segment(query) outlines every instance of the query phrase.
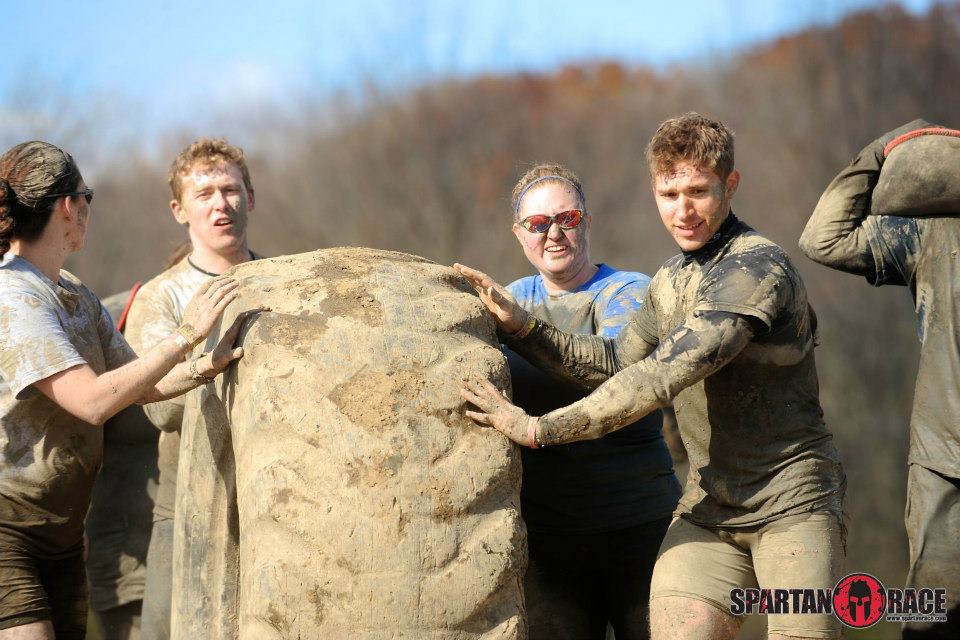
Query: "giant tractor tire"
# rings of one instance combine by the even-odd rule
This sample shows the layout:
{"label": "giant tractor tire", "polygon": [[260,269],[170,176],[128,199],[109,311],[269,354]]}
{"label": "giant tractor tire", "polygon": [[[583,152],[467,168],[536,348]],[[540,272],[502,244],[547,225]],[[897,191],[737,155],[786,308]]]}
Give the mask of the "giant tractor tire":
{"label": "giant tractor tire", "polygon": [[[458,389],[461,376],[480,377],[508,390],[509,374],[490,319],[472,289],[451,269],[402,253],[351,248],[327,250],[248,263],[233,269],[242,293],[223,316],[221,332],[240,311],[262,305],[272,309],[249,320],[241,335],[245,356],[214,383],[190,393],[182,434],[174,557],[173,639],[308,639],[520,639],[526,636],[521,582],[526,560],[525,529],[519,516],[519,454],[496,430],[481,428],[465,417]],[[216,344],[216,330],[206,345]]]}

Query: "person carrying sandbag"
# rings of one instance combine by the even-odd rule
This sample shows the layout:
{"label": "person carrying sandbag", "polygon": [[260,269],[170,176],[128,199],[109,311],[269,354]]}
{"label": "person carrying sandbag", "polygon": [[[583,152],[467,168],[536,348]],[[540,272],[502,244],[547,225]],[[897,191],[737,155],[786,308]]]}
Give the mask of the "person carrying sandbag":
{"label": "person carrying sandbag", "polygon": [[885,134],[864,148],[855,160],[838,174],[822,195],[800,239],[800,249],[814,261],[839,270],[864,276],[871,285],[907,285],[913,297],[917,314],[921,353],[911,421],[907,504],[905,520],[911,553],[907,587],[946,587],[947,622],[905,624],[903,637],[960,638],[960,571],[960,547],[955,538],[960,529],[960,383],[956,372],[960,371],[960,207],[960,131],[933,126],[920,119]]}

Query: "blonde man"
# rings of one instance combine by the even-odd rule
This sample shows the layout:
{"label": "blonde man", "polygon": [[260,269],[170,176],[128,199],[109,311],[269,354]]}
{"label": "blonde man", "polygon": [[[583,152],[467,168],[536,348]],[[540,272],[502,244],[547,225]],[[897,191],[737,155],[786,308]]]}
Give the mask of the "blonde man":
{"label": "blonde man", "polygon": [[[186,303],[203,284],[233,266],[256,258],[247,246],[248,215],[254,211],[255,194],[242,150],[222,140],[201,137],[183,150],[172,163],[168,177],[172,195],[170,209],[177,222],[187,228],[192,247],[191,252],[174,265],[145,284],[138,293],[129,311],[126,337],[137,352],[150,348],[180,322]],[[143,608],[141,637],[145,640],[166,640],[170,635],[170,616],[174,503],[184,402],[182,398],[154,405],[147,409],[148,418],[162,431],[158,447],[159,485],[154,512],[154,523],[147,561],[148,569]]]}

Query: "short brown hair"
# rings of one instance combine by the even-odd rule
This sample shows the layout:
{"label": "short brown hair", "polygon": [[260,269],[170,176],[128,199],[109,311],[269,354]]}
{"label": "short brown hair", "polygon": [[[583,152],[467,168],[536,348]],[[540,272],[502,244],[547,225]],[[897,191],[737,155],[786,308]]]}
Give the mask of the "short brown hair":
{"label": "short brown hair", "polygon": [[572,171],[557,163],[539,163],[526,172],[515,185],[511,194],[511,203],[515,220],[518,216],[519,206],[521,196],[532,183],[539,180],[540,184],[555,183],[572,186],[577,193],[581,208],[587,209],[580,178]]}
{"label": "short brown hair", "polygon": [[646,157],[652,177],[667,172],[681,162],[689,162],[699,168],[712,170],[724,181],[734,170],[734,133],[720,122],[705,117],[695,112],[689,112],[680,116],[668,119],[661,123],[646,149]]}
{"label": "short brown hair", "polygon": [[249,191],[253,189],[243,150],[229,143],[225,139],[201,137],[180,152],[171,165],[168,174],[168,182],[175,200],[179,202],[182,196],[182,180],[194,167],[199,166],[235,165],[241,172],[245,187]]}

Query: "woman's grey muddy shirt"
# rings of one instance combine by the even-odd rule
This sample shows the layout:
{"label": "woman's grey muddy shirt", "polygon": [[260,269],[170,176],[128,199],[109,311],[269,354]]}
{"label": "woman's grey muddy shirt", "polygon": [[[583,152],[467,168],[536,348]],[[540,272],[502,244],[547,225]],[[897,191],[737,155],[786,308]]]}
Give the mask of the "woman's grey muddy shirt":
{"label": "woman's grey muddy shirt", "polygon": [[0,264],[0,447],[0,540],[11,539],[39,557],[52,558],[77,552],[82,544],[84,520],[90,501],[92,487],[102,462],[103,429],[78,419],[33,387],[33,383],[86,362],[98,376],[136,358],[93,292],[71,274],[62,270],[57,285],[27,261],[10,253]]}
{"label": "woman's grey muddy shirt", "polygon": [[653,278],[644,305],[615,340],[565,334],[542,322],[524,339],[509,344],[540,366],[599,386],[588,398],[540,418],[540,438],[547,444],[595,438],[673,401],[691,470],[676,513],[696,523],[711,526],[745,526],[761,524],[788,515],[822,509],[840,514],[845,476],[822,415],[814,357],[814,320],[802,281],[782,249],[730,214],[717,236],[699,252],[672,257]]}

